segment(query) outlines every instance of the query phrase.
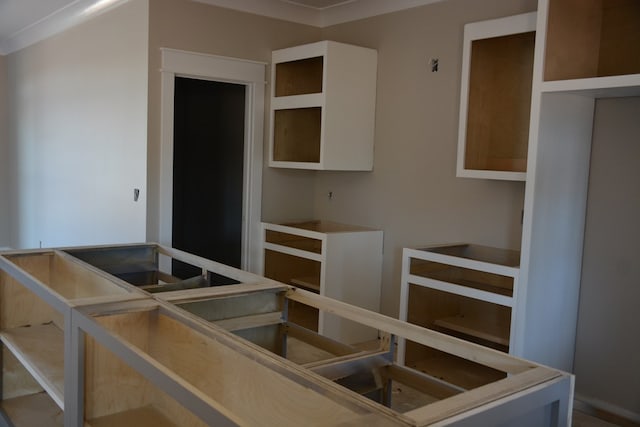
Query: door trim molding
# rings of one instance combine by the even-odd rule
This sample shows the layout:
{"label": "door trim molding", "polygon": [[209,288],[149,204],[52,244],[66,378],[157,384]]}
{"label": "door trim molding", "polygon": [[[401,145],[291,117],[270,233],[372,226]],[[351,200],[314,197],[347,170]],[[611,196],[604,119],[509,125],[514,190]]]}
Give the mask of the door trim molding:
{"label": "door trim molding", "polygon": [[161,131],[159,201],[159,243],[167,245],[172,245],[173,164],[174,98],[176,76],[240,84],[246,87],[243,198],[242,245],[241,268],[255,273],[262,272],[261,243],[262,239],[261,216],[262,171],[263,165],[263,135],[266,63],[254,61],[165,48],[161,48]]}

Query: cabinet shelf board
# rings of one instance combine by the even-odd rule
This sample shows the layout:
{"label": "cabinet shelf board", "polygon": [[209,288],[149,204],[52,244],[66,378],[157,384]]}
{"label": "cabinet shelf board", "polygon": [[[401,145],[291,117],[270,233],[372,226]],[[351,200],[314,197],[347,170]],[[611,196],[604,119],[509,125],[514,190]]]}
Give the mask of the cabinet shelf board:
{"label": "cabinet shelf board", "polygon": [[0,332],[0,338],[4,344],[24,366],[51,397],[56,404],[62,409],[64,408],[64,334],[59,328],[52,324],[46,324],[37,326],[14,328]]}
{"label": "cabinet shelf board", "polygon": [[298,277],[290,279],[290,284],[294,286],[303,288],[320,294],[320,288],[319,277],[315,276],[307,276],[305,277]]}
{"label": "cabinet shelf board", "polygon": [[552,81],[546,81],[541,84],[541,89],[543,93],[574,93],[578,95],[594,98],[631,97],[640,96],[640,74],[603,77],[586,78]]}
{"label": "cabinet shelf board", "polygon": [[434,325],[444,329],[460,333],[505,346],[509,346],[509,325],[487,321],[486,317],[463,316],[459,315],[435,320]]}
{"label": "cabinet shelf board", "polygon": [[454,244],[450,245],[445,245],[428,247],[418,249],[421,251],[445,255],[456,258],[462,258],[474,261],[500,265],[507,267],[518,267],[520,260],[520,253],[519,251],[472,244]]}
{"label": "cabinet shelf board", "polygon": [[27,427],[40,426],[63,427],[64,423],[63,416],[63,412],[44,391],[43,392],[13,398],[2,401],[1,406],[2,410],[9,419],[12,427]]}
{"label": "cabinet shelf board", "polygon": [[147,406],[100,417],[89,421],[90,427],[105,427],[134,425],[138,427],[177,427],[177,425],[164,416],[156,409],[151,406]]}
{"label": "cabinet shelf board", "polygon": [[468,390],[476,388],[504,378],[506,374],[469,361],[446,354],[442,354],[429,357],[423,360],[416,361],[410,364],[409,367],[465,389]]}
{"label": "cabinet shelf board", "polygon": [[420,276],[409,275],[407,279],[407,284],[415,285],[450,293],[460,295],[465,297],[509,307],[513,307],[514,302],[514,298],[508,295],[482,290],[467,286],[431,279]]}

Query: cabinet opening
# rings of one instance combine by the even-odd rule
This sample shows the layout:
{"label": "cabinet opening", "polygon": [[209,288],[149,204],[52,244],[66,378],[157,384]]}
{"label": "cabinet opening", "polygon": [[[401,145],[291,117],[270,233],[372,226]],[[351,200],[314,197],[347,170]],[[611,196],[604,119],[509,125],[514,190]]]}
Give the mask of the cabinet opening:
{"label": "cabinet opening", "polygon": [[323,92],[323,78],[324,58],[322,56],[280,63],[275,64],[275,97],[319,93]]}
{"label": "cabinet opening", "polygon": [[636,0],[550,0],[549,7],[546,51],[544,81],[600,77],[640,73],[640,3]]}
{"label": "cabinet opening", "polygon": [[465,169],[522,172],[526,171],[534,52],[535,32],[522,33],[471,41],[471,50],[466,136],[464,163]]}
{"label": "cabinet opening", "polygon": [[410,274],[444,282],[451,283],[471,288],[494,293],[511,297],[513,296],[513,277],[505,276],[487,272],[424,260],[411,258],[410,263]]}
{"label": "cabinet opening", "polygon": [[[265,250],[265,268],[264,275],[269,278],[287,284],[302,288],[316,293],[320,293],[320,285],[321,263],[316,261],[270,250]],[[318,321],[319,313],[318,309],[306,305],[295,301],[290,301],[288,308],[288,317],[289,321],[314,331],[318,331]]]}
{"label": "cabinet opening", "polygon": [[272,243],[319,254],[322,254],[322,241],[320,240],[297,235],[270,230],[266,230],[266,234],[265,239],[267,243]]}
{"label": "cabinet opening", "polygon": [[316,163],[320,163],[321,123],[322,111],[321,107],[312,107],[310,108],[284,109],[274,111],[273,159],[275,161],[303,162]]}
{"label": "cabinet opening", "polygon": [[[198,427],[208,425],[127,364],[108,349],[97,342],[91,336],[87,336],[85,347],[85,418],[92,427],[123,425],[151,425],[159,427],[172,427],[182,425]],[[135,342],[139,340],[147,340],[145,329],[135,324],[129,331],[125,331],[122,324],[116,327],[118,333]],[[144,350],[148,350],[148,343],[142,346]]]}
{"label": "cabinet opening", "polygon": [[473,389],[508,377],[506,373],[432,348],[407,340],[405,362],[406,366],[426,374],[467,390]]}
{"label": "cabinet opening", "polygon": [[416,285],[410,284],[409,289],[409,300],[407,321],[421,326],[506,352],[509,351],[511,308],[504,306]]}

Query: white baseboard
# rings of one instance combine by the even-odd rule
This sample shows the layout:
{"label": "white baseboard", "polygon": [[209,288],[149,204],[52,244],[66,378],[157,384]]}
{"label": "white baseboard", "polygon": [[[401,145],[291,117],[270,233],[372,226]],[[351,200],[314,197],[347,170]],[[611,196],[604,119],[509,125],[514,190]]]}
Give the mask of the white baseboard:
{"label": "white baseboard", "polygon": [[615,405],[610,403],[599,400],[600,399],[590,398],[576,393],[574,401],[574,409],[590,414],[599,412],[601,413],[605,413],[636,423],[640,423],[640,414]]}

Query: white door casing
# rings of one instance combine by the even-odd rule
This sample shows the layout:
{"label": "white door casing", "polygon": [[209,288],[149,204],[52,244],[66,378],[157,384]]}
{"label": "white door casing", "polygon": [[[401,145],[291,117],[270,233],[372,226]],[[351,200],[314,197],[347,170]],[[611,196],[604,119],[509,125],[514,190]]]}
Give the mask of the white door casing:
{"label": "white door casing", "polygon": [[159,243],[171,245],[172,241],[173,169],[174,93],[175,76],[240,84],[246,87],[243,196],[242,245],[241,268],[256,273],[262,271],[261,241],[261,197],[263,154],[263,135],[265,79],[266,63],[165,48],[161,48],[161,130],[160,169],[159,220]]}

